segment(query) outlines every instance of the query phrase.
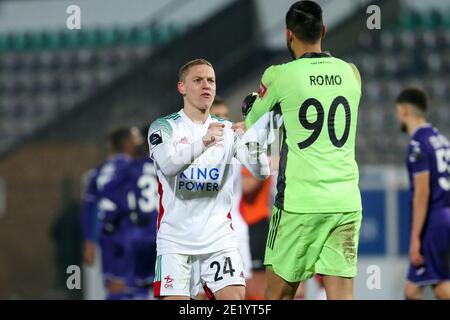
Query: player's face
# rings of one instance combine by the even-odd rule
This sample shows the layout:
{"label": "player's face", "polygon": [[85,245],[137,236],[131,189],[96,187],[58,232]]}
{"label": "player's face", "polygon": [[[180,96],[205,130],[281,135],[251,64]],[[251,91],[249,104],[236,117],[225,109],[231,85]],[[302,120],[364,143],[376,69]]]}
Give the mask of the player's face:
{"label": "player's face", "polygon": [[204,110],[208,110],[211,106],[216,94],[216,88],[215,73],[213,68],[207,65],[196,65],[189,68],[187,73],[183,82],[180,82],[178,88],[180,92],[184,97],[186,102],[197,109]]}
{"label": "player's face", "polygon": [[397,104],[396,107],[397,119],[399,123],[401,131],[403,132],[407,132],[406,122],[406,118],[408,113],[407,106],[406,106],[403,104]]}
{"label": "player's face", "polygon": [[217,105],[213,105],[210,110],[210,114],[221,118],[227,120],[229,120],[229,110],[227,106],[223,104],[219,104]]}

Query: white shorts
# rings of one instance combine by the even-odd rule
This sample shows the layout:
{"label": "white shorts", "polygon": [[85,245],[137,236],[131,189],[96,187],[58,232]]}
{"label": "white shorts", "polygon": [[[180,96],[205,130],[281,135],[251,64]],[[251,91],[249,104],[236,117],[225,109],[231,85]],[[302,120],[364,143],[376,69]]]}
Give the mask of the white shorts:
{"label": "white shorts", "polygon": [[240,212],[232,211],[232,219],[237,241],[239,251],[241,255],[243,261],[244,269],[244,275],[246,279],[251,278],[252,274],[252,263],[250,247],[250,241],[248,225],[241,216]]}
{"label": "white shorts", "polygon": [[241,285],[245,286],[245,280],[242,259],[237,248],[228,249],[208,254],[198,255],[170,254],[158,255],[156,265],[154,287],[154,297],[169,296],[186,296],[195,298],[199,292],[200,287],[202,285],[209,299],[214,299],[214,293],[229,285]]}
{"label": "white shorts", "polygon": [[236,235],[238,244],[238,248],[241,255],[244,267],[244,275],[246,279],[247,279],[251,278],[252,274],[252,261],[251,256],[248,229],[241,232],[239,232],[236,227]]}

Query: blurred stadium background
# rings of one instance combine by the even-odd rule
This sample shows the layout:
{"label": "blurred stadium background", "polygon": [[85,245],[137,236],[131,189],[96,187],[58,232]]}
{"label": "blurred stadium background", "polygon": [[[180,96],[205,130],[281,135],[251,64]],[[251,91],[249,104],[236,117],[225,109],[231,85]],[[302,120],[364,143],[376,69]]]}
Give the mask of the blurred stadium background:
{"label": "blurred stadium background", "polygon": [[[116,126],[149,124],[155,117],[177,111],[183,103],[176,90],[177,73],[180,66],[191,58],[204,57],[214,64],[218,81],[218,92],[232,108],[232,117],[239,120],[240,102],[247,93],[256,90],[263,70],[271,64],[289,61],[284,38],[284,14],[293,1],[251,0],[36,0],[32,1],[0,1],[0,299],[76,299],[97,297],[91,282],[84,282],[83,290],[66,290],[67,265],[81,265],[81,231],[78,223],[82,175],[106,156],[106,134]],[[450,136],[450,6],[449,0],[395,0],[377,1],[323,0],[324,20],[330,29],[322,49],[356,64],[363,78],[363,96],[360,107],[357,143],[357,159],[361,169],[364,215],[360,244],[359,274],[356,280],[356,297],[360,299],[401,299],[407,264],[408,236],[408,219],[406,174],[403,167],[407,140],[399,131],[394,112],[395,97],[403,86],[413,84],[426,88],[432,99],[430,119],[445,135]],[[381,7],[381,30],[368,30],[366,8],[370,3]],[[81,30],[68,30],[66,8],[74,3],[81,8]],[[381,289],[370,290],[366,285],[369,265],[379,266],[381,273]],[[307,287],[307,292],[315,289],[313,285]]]}

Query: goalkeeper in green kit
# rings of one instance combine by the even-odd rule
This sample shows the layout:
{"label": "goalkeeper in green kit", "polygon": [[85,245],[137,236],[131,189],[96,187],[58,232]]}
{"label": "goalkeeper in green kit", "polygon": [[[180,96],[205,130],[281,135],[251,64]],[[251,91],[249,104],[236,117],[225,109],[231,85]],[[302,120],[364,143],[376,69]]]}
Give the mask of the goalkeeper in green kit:
{"label": "goalkeeper in green kit", "polygon": [[258,93],[246,97],[243,104],[243,111],[246,116],[246,127],[249,128],[270,111],[280,112],[283,117],[283,138],[280,157],[277,191],[266,247],[264,263],[267,269],[267,285],[266,298],[271,299],[293,299],[299,283],[317,274],[322,274],[328,299],[353,299],[353,279],[356,275],[357,251],[362,214],[360,191],[358,187],[359,174],[355,158],[355,138],[359,103],[361,94],[361,81],[359,73],[355,66],[321,51],[321,41],[325,34],[321,7],[312,1],[298,1],[291,6],[286,16],[286,29],[287,46],[295,61],[269,67],[263,75]]}

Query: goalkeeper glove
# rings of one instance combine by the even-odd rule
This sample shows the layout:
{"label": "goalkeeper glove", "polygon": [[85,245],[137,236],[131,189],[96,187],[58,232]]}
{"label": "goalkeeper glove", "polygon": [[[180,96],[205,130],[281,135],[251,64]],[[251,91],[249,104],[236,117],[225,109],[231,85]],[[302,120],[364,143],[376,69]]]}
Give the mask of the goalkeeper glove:
{"label": "goalkeeper glove", "polygon": [[244,117],[247,116],[251,109],[258,95],[257,93],[253,92],[249,94],[244,98],[244,99],[241,106],[242,114]]}

